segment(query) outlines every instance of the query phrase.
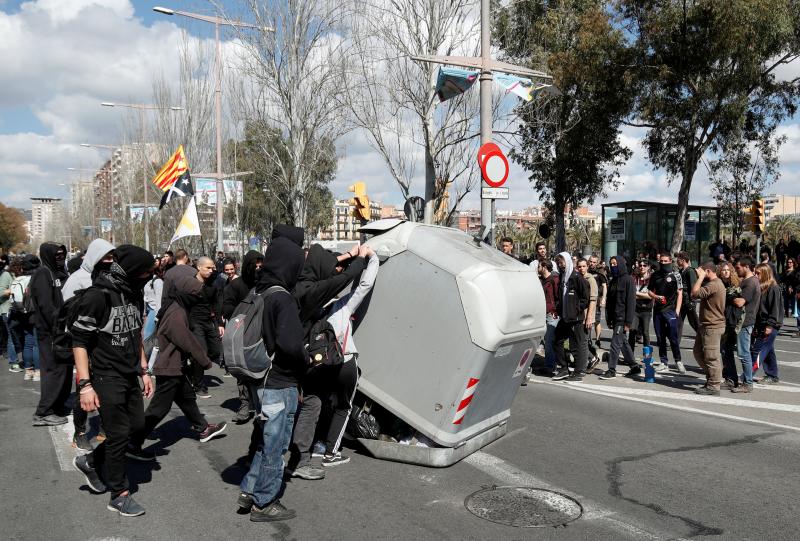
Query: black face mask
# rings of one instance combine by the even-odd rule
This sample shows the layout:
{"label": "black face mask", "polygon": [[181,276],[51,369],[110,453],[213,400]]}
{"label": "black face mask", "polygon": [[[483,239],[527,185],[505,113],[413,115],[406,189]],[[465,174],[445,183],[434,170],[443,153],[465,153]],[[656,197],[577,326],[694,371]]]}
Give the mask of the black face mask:
{"label": "black face mask", "polygon": [[110,271],[112,263],[114,263],[112,261],[106,262],[101,261],[96,264],[94,268],[94,271],[98,273],[102,272],[105,273]]}
{"label": "black face mask", "polygon": [[142,278],[138,278],[128,279],[131,286],[132,290],[141,292],[147,283],[152,279],[152,274]]}

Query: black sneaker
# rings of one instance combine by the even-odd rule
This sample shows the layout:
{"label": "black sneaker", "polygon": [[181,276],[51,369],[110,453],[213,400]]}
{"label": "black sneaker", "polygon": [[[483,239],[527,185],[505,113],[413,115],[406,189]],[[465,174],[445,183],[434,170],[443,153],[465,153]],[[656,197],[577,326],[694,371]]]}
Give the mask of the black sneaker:
{"label": "black sneaker", "polygon": [[275,500],[262,509],[254,504],[251,509],[250,516],[250,521],[257,522],[267,522],[288,520],[296,517],[296,512],[287,508],[281,504],[279,500]]}
{"label": "black sneaker", "polygon": [[287,470],[290,476],[307,480],[320,480],[325,478],[325,471],[307,464],[302,466],[298,467],[293,470]]}
{"label": "black sneaker", "polygon": [[207,399],[211,398],[211,394],[209,392],[207,388],[201,388],[196,391],[196,396],[199,398],[203,399]]}
{"label": "black sneaker", "polygon": [[209,441],[220,434],[224,431],[226,427],[226,423],[222,423],[218,424],[208,424],[205,430],[200,433],[199,438],[200,442],[204,443]]}
{"label": "black sneaker", "polygon": [[253,505],[254,501],[252,495],[242,492],[241,491],[237,499],[237,506],[242,509],[250,510]]}
{"label": "black sneaker", "polygon": [[142,462],[149,462],[157,460],[155,454],[151,451],[146,451],[139,447],[132,445],[128,445],[126,449],[125,456],[131,459]]}
{"label": "black sneaker", "polygon": [[145,509],[134,500],[132,496],[129,494],[125,496],[119,496],[111,500],[108,505],[107,509],[118,512],[121,516],[131,517],[140,516],[145,513]]}
{"label": "black sneaker", "polygon": [[324,467],[331,467],[348,463],[350,461],[350,457],[337,452],[336,454],[325,454],[321,464]]}
{"label": "black sneaker", "polygon": [[635,377],[641,375],[642,371],[641,367],[637,365],[632,367],[631,367],[629,371],[625,374],[625,377]]}
{"label": "black sneaker", "polygon": [[568,377],[567,381],[572,382],[579,382],[583,381],[583,377],[585,374],[576,370],[572,373]]}
{"label": "black sneaker", "polygon": [[73,460],[73,464],[77,470],[83,474],[87,484],[91,491],[98,494],[103,493],[107,490],[105,485],[100,478],[96,471],[89,465],[87,455],[78,455]]}
{"label": "black sneaker", "polygon": [[73,444],[79,449],[87,451],[91,451],[93,448],[90,441],[85,432],[77,433],[77,431],[73,437]]}
{"label": "black sneaker", "polygon": [[590,360],[590,361],[587,367],[587,373],[592,373],[596,367],[600,364],[600,360],[601,359],[596,356]]}
{"label": "black sneaker", "polygon": [[554,381],[558,381],[563,380],[568,378],[570,374],[569,369],[565,368],[560,370],[554,375],[550,378]]}
{"label": "black sneaker", "polygon": [[614,379],[618,376],[615,370],[608,369],[604,373],[600,375],[598,379],[605,380]]}
{"label": "black sneaker", "polygon": [[233,418],[232,421],[237,424],[243,424],[247,423],[250,419],[252,414],[250,410],[249,405],[246,401],[243,401],[242,404]]}

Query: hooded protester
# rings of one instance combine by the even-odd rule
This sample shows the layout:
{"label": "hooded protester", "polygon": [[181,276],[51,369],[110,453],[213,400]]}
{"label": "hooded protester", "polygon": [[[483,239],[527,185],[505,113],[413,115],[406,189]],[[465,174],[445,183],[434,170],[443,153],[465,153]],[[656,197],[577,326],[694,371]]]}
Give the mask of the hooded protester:
{"label": "hooded protester", "polygon": [[[155,258],[147,251],[134,245],[123,245],[116,248],[113,262],[108,272],[100,272],[95,279],[93,285],[81,298],[77,308],[77,317],[71,328],[81,407],[87,412],[98,409],[106,434],[106,439],[89,454],[76,457],[72,463],[83,474],[90,489],[97,494],[110,490],[109,508],[125,516],[138,516],[144,514],[144,509],[131,497],[126,472],[126,450],[131,435],[140,432],[144,425],[143,396],[149,398],[153,392],[153,383],[147,371],[147,363],[142,346],[143,287],[151,277]],[[106,473],[102,481],[96,472],[104,468]]]}
{"label": "hooded protester", "polygon": [[608,369],[599,379],[611,379],[615,377],[618,358],[621,351],[627,364],[631,367],[626,376],[633,376],[641,373],[641,369],[634,358],[633,352],[627,338],[627,334],[630,330],[635,320],[636,300],[636,288],[632,278],[628,273],[627,261],[623,255],[610,257],[609,263],[610,277],[606,308],[606,320],[612,332],[612,336],[608,360]]}
{"label": "hooded protester", "polygon": [[[350,283],[359,277],[365,266],[365,257],[359,257],[358,246],[349,252],[338,256],[325,249],[321,245],[315,244],[310,247],[298,284],[294,293],[300,304],[300,319],[305,323],[319,318],[322,307],[342,291]],[[337,266],[348,265],[342,272],[337,273]]]}
{"label": "hooded protester", "polygon": [[[553,347],[559,371],[552,379],[561,380],[569,378],[573,381],[581,381],[585,374],[588,362],[588,351],[586,333],[584,323],[585,311],[589,305],[590,295],[589,283],[578,273],[574,272],[572,258],[568,252],[562,252],[555,257],[559,272],[560,279],[558,293],[556,301],[559,319],[555,332]],[[575,361],[575,371],[570,375],[565,354],[564,346],[565,340],[569,340],[571,352]]]}
{"label": "hooded protester", "polygon": [[[231,319],[237,306],[242,302],[256,285],[257,275],[260,270],[263,260],[263,256],[259,251],[251,250],[244,257],[242,262],[241,275],[230,282],[223,291],[222,315],[227,320]],[[249,388],[241,381],[237,381],[240,404],[233,421],[240,424],[245,423],[250,419],[252,409]]]}
{"label": "hooded protester", "polygon": [[67,272],[70,276],[75,273],[79,269],[80,269],[83,261],[83,257],[81,254],[77,254],[68,261],[66,267]]}
{"label": "hooded protester", "polygon": [[286,238],[288,239],[302,248],[304,243],[304,229],[299,227],[283,224],[279,224],[274,226],[271,237],[271,242],[279,238]]}
{"label": "hooded protester", "polygon": [[171,295],[173,301],[165,314],[163,322],[158,328],[159,355],[152,372],[158,379],[155,393],[144,415],[144,428],[132,436],[126,454],[130,458],[145,461],[155,460],[155,456],[141,449],[145,439],[168,414],[173,403],[179,407],[199,435],[199,442],[207,442],[225,430],[225,423],[209,424],[197,405],[197,397],[187,376],[187,365],[195,363],[206,369],[211,368],[212,364],[207,355],[204,347],[188,328],[188,313],[201,299],[202,283],[191,277],[183,277],[176,280]]}
{"label": "hooded protester", "polygon": [[[237,503],[241,509],[250,509],[250,520],[256,522],[287,520],[295,517],[296,513],[280,504],[279,496],[283,491],[283,455],[289,446],[299,395],[298,388],[309,367],[309,355],[305,348],[303,327],[299,317],[297,303],[290,293],[295,287],[304,263],[304,251],[294,242],[286,238],[275,238],[265,253],[261,274],[256,290],[264,295],[262,336],[268,353],[272,355],[272,364],[263,386],[257,391],[260,402],[260,422],[255,425],[263,429],[259,447],[252,460],[250,469],[241,482],[240,493]],[[283,289],[266,293],[274,285]]]}
{"label": "hooded protester", "polygon": [[[300,304],[300,316],[307,330],[318,320],[326,317],[323,307],[360,276],[365,264],[364,252],[356,245],[350,252],[338,256],[315,243],[310,247],[300,279],[295,291],[295,296]],[[309,378],[303,389],[303,402],[299,408],[291,447],[292,455],[289,461],[289,471],[292,476],[310,480],[324,479],[325,471],[311,466],[311,449],[316,428],[322,408],[321,396],[327,393],[330,387],[319,383],[318,378]],[[336,267],[346,267],[340,273]]]}
{"label": "hooded protester", "polygon": [[[62,289],[63,298],[65,303],[71,299],[78,291],[91,287],[94,275],[110,270],[113,259],[109,256],[113,255],[114,246],[109,242],[103,239],[95,239],[90,243],[78,269],[69,276]],[[91,444],[86,435],[87,413],[81,409],[79,400],[74,402],[73,409],[73,421],[75,428],[73,441],[78,448],[89,451],[92,449]]]}
{"label": "hooded protester", "polygon": [[35,310],[34,321],[36,327],[42,376],[41,381],[41,393],[39,402],[33,417],[33,426],[52,426],[66,423],[69,410],[66,404],[71,392],[72,366],[56,362],[53,347],[53,337],[59,315],[63,306],[63,299],[61,289],[67,279],[67,275],[64,264],[67,251],[65,246],[52,243],[43,243],[40,247],[40,256],[42,264],[33,274],[29,285]]}
{"label": "hooded protester", "polygon": [[62,289],[62,294],[64,302],[66,302],[75,295],[76,291],[86,289],[92,285],[93,275],[102,271],[107,272],[111,266],[111,261],[103,261],[114,249],[114,245],[103,239],[95,239],[89,245],[78,269],[71,273]]}

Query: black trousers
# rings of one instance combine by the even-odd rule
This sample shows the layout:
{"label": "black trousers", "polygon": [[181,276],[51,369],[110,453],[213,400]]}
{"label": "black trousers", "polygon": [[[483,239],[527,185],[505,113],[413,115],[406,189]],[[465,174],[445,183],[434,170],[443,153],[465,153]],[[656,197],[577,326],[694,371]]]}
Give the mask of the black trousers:
{"label": "black trousers", "polygon": [[611,328],[613,332],[609,351],[608,366],[609,370],[616,371],[619,355],[622,354],[624,359],[628,365],[632,367],[636,366],[632,349],[627,339],[623,325],[613,324]]}
{"label": "black trousers", "polygon": [[53,354],[52,337],[48,334],[38,332],[38,339],[41,374],[41,381],[40,386],[41,392],[40,399],[35,414],[39,416],[57,415],[66,416],[70,410],[66,407],[66,403],[70,396],[72,387],[73,365],[57,363]]}
{"label": "black trousers", "polygon": [[695,303],[690,302],[682,303],[680,314],[680,336],[683,336],[683,330],[684,320],[688,320],[691,327],[697,333],[699,325],[698,317]]}
{"label": "black trousers", "polygon": [[[219,361],[222,349],[219,331],[214,321],[210,319],[204,322],[191,322],[191,331],[200,342],[205,346],[208,357],[213,362]],[[196,390],[205,390],[207,387],[204,376],[204,369],[197,362],[192,362],[190,366],[189,377],[193,387]]]}
{"label": "black trousers", "polygon": [[157,376],[155,392],[144,414],[144,424],[142,430],[132,435],[131,442],[138,447],[142,445],[146,438],[165,417],[169,412],[173,403],[177,405],[195,429],[202,432],[208,425],[206,419],[197,406],[196,394],[188,378],[183,374],[182,376]]}
{"label": "black trousers", "polygon": [[330,422],[324,442],[326,446],[326,452],[332,454],[338,452],[348,419],[350,415],[359,377],[359,370],[354,358],[336,367],[335,377],[332,381],[333,387],[332,391],[333,409]]}
{"label": "black trousers", "polygon": [[564,344],[566,340],[569,340],[571,352],[575,361],[575,371],[581,373],[585,373],[588,362],[588,356],[587,337],[586,330],[582,322],[567,323],[561,318],[556,326],[553,348],[559,369],[566,369],[568,365],[566,358]]}
{"label": "black trousers", "polygon": [[637,335],[642,336],[642,346],[650,346],[650,337],[649,333],[652,316],[652,310],[648,311],[636,311],[635,316],[634,324],[629,333],[629,344],[632,350],[635,352]]}
{"label": "black trousers", "polygon": [[137,376],[108,376],[92,375],[92,385],[100,400],[99,412],[105,430],[106,438],[89,456],[89,465],[104,473],[105,482],[111,494],[112,499],[129,488],[126,472],[126,461],[125,452],[132,434],[142,432],[144,425],[144,412],[142,391]]}

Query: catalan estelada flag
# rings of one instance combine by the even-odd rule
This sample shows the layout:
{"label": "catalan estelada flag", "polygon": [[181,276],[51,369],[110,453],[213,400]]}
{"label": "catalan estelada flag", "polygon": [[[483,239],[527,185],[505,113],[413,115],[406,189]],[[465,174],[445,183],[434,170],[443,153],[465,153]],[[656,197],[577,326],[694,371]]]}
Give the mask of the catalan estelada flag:
{"label": "catalan estelada flag", "polygon": [[159,171],[152,181],[154,185],[164,192],[159,209],[169,202],[172,197],[182,197],[194,194],[187,160],[186,160],[182,144]]}

